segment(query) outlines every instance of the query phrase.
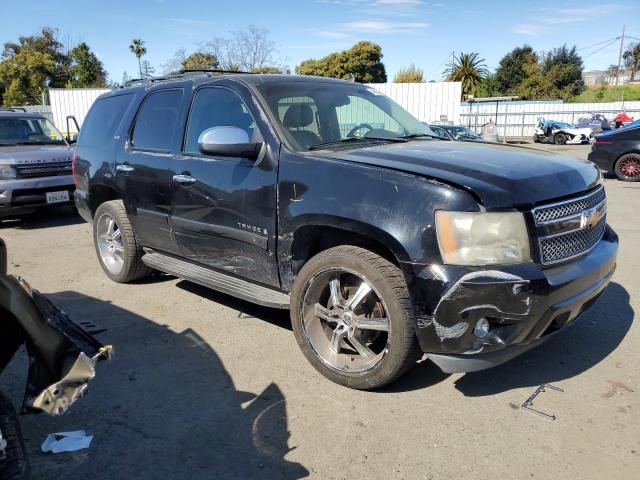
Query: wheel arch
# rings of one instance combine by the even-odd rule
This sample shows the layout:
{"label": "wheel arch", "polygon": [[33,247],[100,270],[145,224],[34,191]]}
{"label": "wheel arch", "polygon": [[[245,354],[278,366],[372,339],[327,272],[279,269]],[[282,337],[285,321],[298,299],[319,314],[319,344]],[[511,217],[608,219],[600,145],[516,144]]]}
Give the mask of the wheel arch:
{"label": "wheel arch", "polygon": [[94,217],[96,211],[100,205],[108,201],[119,199],[120,197],[116,191],[113,187],[101,184],[96,184],[89,187],[89,204],[91,212],[91,216]]}
{"label": "wheel arch", "polygon": [[401,262],[409,261],[410,257],[408,253],[397,238],[380,228],[359,221],[336,217],[321,216],[312,220],[308,219],[303,224],[299,225],[288,235],[280,237],[279,252],[281,279],[284,288],[289,291],[297,274],[307,261],[319,253],[330,248],[341,245],[359,246],[375,253],[388,260],[395,265],[401,267]]}

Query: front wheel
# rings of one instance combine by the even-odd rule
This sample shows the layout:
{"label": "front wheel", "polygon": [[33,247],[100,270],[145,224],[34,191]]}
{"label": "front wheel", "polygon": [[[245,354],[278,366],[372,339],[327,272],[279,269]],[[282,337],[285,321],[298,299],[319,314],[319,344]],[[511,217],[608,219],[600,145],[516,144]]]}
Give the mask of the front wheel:
{"label": "front wheel", "polygon": [[0,392],[0,480],[27,480],[31,478],[29,465],[18,418],[9,399]]}
{"label": "front wheel", "polygon": [[295,337],[306,358],[319,372],[332,381],[351,388],[368,390],[381,387],[397,378],[414,365],[419,351],[415,334],[415,319],[405,279],[400,269],[385,259],[367,250],[352,246],[339,246],[327,250],[315,256],[302,268],[295,281],[291,296],[291,317]]}
{"label": "front wheel", "polygon": [[615,165],[614,172],[619,180],[631,182],[640,181],[640,154],[634,153],[630,153],[624,155],[618,159]]}

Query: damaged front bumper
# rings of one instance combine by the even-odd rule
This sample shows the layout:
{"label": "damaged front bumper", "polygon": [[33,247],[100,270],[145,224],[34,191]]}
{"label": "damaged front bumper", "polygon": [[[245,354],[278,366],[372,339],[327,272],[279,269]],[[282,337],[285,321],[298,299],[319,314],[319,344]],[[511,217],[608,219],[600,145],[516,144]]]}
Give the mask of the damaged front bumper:
{"label": "damaged front bumper", "polygon": [[[445,373],[477,371],[499,365],[534,347],[573,322],[592,305],[608,284],[615,269],[618,243],[617,236],[608,226],[604,236],[594,249],[579,259],[560,266],[545,268],[533,263],[494,268],[473,268],[435,265],[427,266],[404,264],[413,270],[410,288],[417,320],[416,331],[421,348]],[[489,321],[490,331],[482,338],[477,335],[475,326],[482,319]]]}
{"label": "damaged front bumper", "polygon": [[[4,276],[0,270],[0,373],[4,369],[20,346],[25,343],[29,359],[29,373],[23,405],[23,412],[38,412],[43,411],[52,415],[59,415],[67,411],[74,402],[85,394],[88,382],[95,376],[95,364],[100,360],[110,358],[111,347],[103,345],[87,332],[71,321],[67,315],[36,290],[32,290],[24,280],[11,276]],[[0,254],[0,260],[5,256]]]}

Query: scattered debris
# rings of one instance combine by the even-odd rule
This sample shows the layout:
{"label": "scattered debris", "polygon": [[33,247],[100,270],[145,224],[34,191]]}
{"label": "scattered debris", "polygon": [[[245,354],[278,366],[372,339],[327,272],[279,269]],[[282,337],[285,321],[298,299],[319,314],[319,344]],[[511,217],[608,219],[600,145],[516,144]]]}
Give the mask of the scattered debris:
{"label": "scattered debris", "polygon": [[556,420],[556,416],[552,414],[548,414],[530,407],[534,406],[533,405],[533,400],[541,393],[545,392],[547,388],[561,392],[564,392],[564,390],[558,387],[554,386],[550,384],[541,384],[535,391],[531,396],[527,398],[521,406],[522,409],[528,410],[549,420],[554,421]]}
{"label": "scattered debris", "polygon": [[93,436],[87,436],[85,431],[79,430],[80,431],[62,432],[49,434],[43,443],[41,448],[44,453],[50,452],[55,454],[65,452],[71,452],[89,448],[93,438]]}
{"label": "scattered debris", "polygon": [[610,390],[601,396],[604,398],[611,398],[617,394],[625,391],[633,394],[634,390],[625,384],[621,382],[617,381],[608,381],[611,385]]}

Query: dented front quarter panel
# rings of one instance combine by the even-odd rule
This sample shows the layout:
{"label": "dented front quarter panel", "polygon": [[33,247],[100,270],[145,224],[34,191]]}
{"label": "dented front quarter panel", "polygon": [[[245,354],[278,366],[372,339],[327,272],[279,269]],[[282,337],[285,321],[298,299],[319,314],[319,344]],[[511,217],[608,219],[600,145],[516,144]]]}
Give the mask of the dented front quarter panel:
{"label": "dented front quarter panel", "polygon": [[344,160],[329,158],[319,153],[296,154],[283,149],[280,159],[278,194],[278,256],[281,280],[284,290],[290,289],[299,265],[292,251],[298,229],[307,225],[323,226],[359,234],[375,240],[391,251],[398,261],[422,264],[441,263],[435,232],[435,212],[440,209],[464,211],[479,211],[478,202],[467,192],[436,180],[405,172]]}
{"label": "dented front quarter panel", "polygon": [[0,275],[0,372],[4,369],[20,346],[25,343],[29,359],[29,371],[23,406],[23,412],[38,412],[43,411],[52,415],[61,415],[79,398],[86,392],[87,384],[95,375],[95,363],[110,356],[111,348],[103,345],[77,325],[60,309],[21,279],[11,276]]}

